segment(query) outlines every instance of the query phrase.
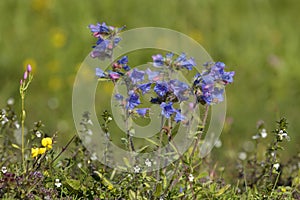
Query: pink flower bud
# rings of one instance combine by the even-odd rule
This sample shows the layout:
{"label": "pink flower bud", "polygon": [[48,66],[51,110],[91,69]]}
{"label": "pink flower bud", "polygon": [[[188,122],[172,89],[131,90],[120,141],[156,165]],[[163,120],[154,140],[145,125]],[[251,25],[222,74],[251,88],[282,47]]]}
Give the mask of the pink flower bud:
{"label": "pink flower bud", "polygon": [[32,70],[32,68],[30,64],[29,65],[28,63],[27,68],[28,73],[30,73]]}
{"label": "pink flower bud", "polygon": [[21,78],[20,83],[21,86],[23,84],[23,80]]}
{"label": "pink flower bud", "polygon": [[23,78],[25,81],[28,77],[28,73],[29,72],[25,71],[23,77]]}

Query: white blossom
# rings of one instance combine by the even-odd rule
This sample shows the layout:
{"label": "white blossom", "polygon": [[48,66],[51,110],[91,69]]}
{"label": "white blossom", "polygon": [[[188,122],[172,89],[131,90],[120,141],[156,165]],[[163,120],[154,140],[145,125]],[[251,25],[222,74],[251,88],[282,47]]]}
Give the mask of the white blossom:
{"label": "white blossom", "polygon": [[152,166],[152,162],[148,159],[145,160],[145,164],[147,167],[151,167]]}
{"label": "white blossom", "polygon": [[266,129],[262,129],[260,134],[261,134],[262,139],[263,138],[266,138],[267,136],[267,134]]}
{"label": "white blossom", "polygon": [[193,182],[194,178],[194,177],[191,173],[188,177],[189,181],[192,182]]}
{"label": "white blossom", "polygon": [[59,186],[60,188],[62,184],[59,179],[55,179],[55,186],[59,188]]}
{"label": "white blossom", "polygon": [[135,173],[139,173],[141,169],[138,165],[133,168]]}
{"label": "white blossom", "polygon": [[2,173],[6,173],[7,171],[7,169],[4,165],[1,169]]}
{"label": "white blossom", "polygon": [[238,158],[241,160],[245,160],[247,158],[247,154],[245,152],[241,152],[238,154]]}
{"label": "white blossom", "polygon": [[273,166],[273,169],[274,167],[277,171],[279,169],[280,165],[279,163],[275,163]]}

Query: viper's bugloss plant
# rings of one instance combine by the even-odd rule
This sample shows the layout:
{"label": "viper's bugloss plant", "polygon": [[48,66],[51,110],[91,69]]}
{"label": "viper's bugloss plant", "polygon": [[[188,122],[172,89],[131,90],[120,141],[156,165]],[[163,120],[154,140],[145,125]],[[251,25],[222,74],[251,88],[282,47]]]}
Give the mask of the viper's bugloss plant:
{"label": "viper's bugloss plant", "polygon": [[[25,123],[26,115],[30,111],[25,109],[25,97],[33,77],[30,64],[26,69],[20,82],[21,112],[14,112],[14,99],[8,99],[6,107],[0,110],[0,199],[77,199],[112,200],[127,199],[131,200],[154,199],[268,199],[300,199],[300,154],[294,156],[287,163],[280,160],[283,144],[294,138],[288,131],[288,124],[285,118],[280,119],[273,131],[269,131],[261,120],[257,126],[257,130],[252,138],[256,148],[254,152],[242,152],[238,154],[237,168],[234,169],[232,180],[228,182],[223,176],[226,171],[230,170],[227,166],[223,168],[213,161],[213,157],[200,158],[198,146],[204,141],[202,137],[207,131],[206,126],[211,106],[224,101],[224,90],[227,85],[233,83],[235,72],[226,70],[226,65],[221,62],[209,62],[203,64],[203,69],[195,74],[197,64],[194,58],[184,53],[177,55],[171,52],[164,54],[156,54],[149,58],[148,68],[142,69],[132,66],[130,58],[124,55],[113,61],[114,48],[123,42],[120,33],[126,26],[120,28],[111,26],[104,23],[89,26],[90,31],[97,40],[92,49],[91,58],[103,60],[108,59],[112,62],[108,69],[104,70],[100,63],[95,70],[95,78],[99,81],[111,81],[116,87],[115,92],[112,96],[120,109],[126,129],[126,138],[119,138],[127,150],[134,154],[150,150],[157,151],[160,157],[160,149],[169,143],[175,151],[168,149],[167,154],[171,154],[177,159],[169,165],[163,165],[169,160],[151,158],[139,159],[132,165],[128,162],[127,172],[122,172],[101,163],[98,159],[99,155],[94,152],[89,152],[80,139],[75,135],[59,150],[55,145],[57,133],[51,134],[44,130],[44,123],[37,121],[31,126]],[[135,130],[131,123],[137,118],[150,118],[153,113],[152,106],[157,106],[161,122],[159,132],[152,138],[147,138],[150,144],[139,149],[134,140]],[[112,141],[117,135],[112,129],[114,117],[109,110],[104,110],[99,121],[105,136],[99,145],[104,147],[103,159],[105,163],[114,163]],[[179,153],[173,140],[177,133],[179,124],[188,128],[196,117],[200,118],[197,130],[188,136],[193,140],[189,149],[183,153]],[[89,136],[93,134],[93,124],[90,111],[85,111],[82,116],[80,133]],[[194,118],[189,115],[198,105],[204,112]],[[188,74],[192,79],[188,84],[175,73]],[[258,145],[264,145],[268,141],[263,156],[258,149]],[[187,111],[181,108],[181,103],[188,104]],[[118,90],[119,85],[125,86],[125,91]],[[156,166],[161,166],[155,170],[150,170]]]}

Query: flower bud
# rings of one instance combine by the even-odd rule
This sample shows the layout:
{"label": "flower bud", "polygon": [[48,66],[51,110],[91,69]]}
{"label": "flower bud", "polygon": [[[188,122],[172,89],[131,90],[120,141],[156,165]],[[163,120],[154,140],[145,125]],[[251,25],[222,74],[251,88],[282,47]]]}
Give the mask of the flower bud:
{"label": "flower bud", "polygon": [[29,65],[28,63],[27,68],[28,73],[30,73],[32,70],[32,68],[30,64]]}
{"label": "flower bud", "polygon": [[23,77],[23,78],[25,81],[28,77],[28,71],[25,71]]}

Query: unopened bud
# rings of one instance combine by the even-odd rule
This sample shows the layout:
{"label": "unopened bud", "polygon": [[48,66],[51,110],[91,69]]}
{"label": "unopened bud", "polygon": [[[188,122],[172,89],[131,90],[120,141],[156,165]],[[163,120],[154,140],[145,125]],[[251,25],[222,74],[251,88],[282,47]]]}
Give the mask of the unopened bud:
{"label": "unopened bud", "polygon": [[27,68],[28,73],[30,73],[32,70],[32,68],[30,64],[29,65],[28,63]]}
{"label": "unopened bud", "polygon": [[25,81],[28,77],[28,73],[29,72],[25,71],[23,77],[23,78]]}

